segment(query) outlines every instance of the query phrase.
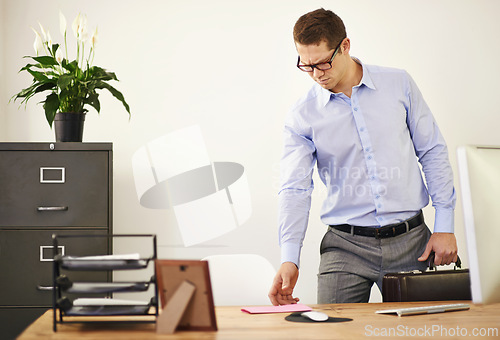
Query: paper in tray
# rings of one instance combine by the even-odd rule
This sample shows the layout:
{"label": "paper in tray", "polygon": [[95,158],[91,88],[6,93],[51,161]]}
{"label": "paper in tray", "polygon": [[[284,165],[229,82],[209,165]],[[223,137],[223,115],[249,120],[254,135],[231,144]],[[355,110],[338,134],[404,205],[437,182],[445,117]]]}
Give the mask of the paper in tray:
{"label": "paper in tray", "polygon": [[117,315],[140,315],[147,314],[151,306],[151,303],[142,301],[117,299],[101,298],[78,298],[73,301],[72,306],[64,311],[65,315],[70,316],[88,316],[92,315],[96,316]]}
{"label": "paper in tray", "polygon": [[74,282],[71,287],[65,290],[66,292],[71,293],[101,293],[124,292],[134,292],[145,291],[149,288],[150,282]]}
{"label": "paper in tray", "polygon": [[75,306],[64,312],[65,315],[70,316],[102,316],[125,315],[141,315],[148,314],[150,307],[149,305],[145,306]]}
{"label": "paper in tray", "polygon": [[104,298],[78,298],[73,301],[73,306],[133,306],[140,305],[145,306],[150,304],[150,302],[131,300],[120,299]]}
{"label": "paper in tray", "polygon": [[140,258],[140,254],[136,253],[132,253],[134,254],[124,254],[104,255],[82,256],[66,256],[65,258],[69,259],[78,260],[96,260],[100,261],[107,260],[139,260]]}
{"label": "paper in tray", "polygon": [[133,254],[129,255],[113,255],[91,256],[78,257],[72,256],[62,256],[59,260],[63,269],[70,270],[116,270],[139,269],[144,268],[148,265],[149,259],[140,259],[138,254]]}

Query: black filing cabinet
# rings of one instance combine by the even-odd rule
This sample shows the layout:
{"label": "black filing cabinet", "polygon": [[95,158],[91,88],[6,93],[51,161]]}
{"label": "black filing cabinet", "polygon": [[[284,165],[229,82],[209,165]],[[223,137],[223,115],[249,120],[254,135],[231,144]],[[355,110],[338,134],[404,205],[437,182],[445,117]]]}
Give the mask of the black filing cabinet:
{"label": "black filing cabinet", "polygon": [[[66,234],[85,235],[112,234],[112,143],[0,143],[0,339],[13,339],[26,327],[52,305],[52,277],[53,263],[52,234]],[[74,255],[96,255],[111,254],[111,238],[95,237],[97,238],[68,238],[66,243],[59,243],[59,252]],[[82,278],[86,281],[96,281],[111,280],[108,272],[98,272],[92,275],[82,272]]]}

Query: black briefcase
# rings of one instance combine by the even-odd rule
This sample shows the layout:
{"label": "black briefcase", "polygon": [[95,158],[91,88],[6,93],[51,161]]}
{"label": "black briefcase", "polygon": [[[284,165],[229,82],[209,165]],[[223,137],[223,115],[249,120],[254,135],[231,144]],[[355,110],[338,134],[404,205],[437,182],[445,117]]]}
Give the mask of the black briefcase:
{"label": "black briefcase", "polygon": [[454,270],[436,270],[434,263],[434,257],[431,255],[428,262],[430,270],[423,272],[418,270],[409,272],[388,273],[383,277],[382,292],[383,302],[433,301],[456,300],[471,300],[470,282],[469,269],[461,269],[461,262],[459,257],[455,266]]}

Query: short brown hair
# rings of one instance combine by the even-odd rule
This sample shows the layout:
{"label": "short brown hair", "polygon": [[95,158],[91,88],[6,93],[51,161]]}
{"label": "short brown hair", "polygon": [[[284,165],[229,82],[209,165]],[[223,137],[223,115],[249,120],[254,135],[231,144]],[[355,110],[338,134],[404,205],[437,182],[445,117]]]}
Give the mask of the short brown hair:
{"label": "short brown hair", "polygon": [[305,14],[299,18],[295,24],[293,31],[294,41],[302,45],[320,44],[322,40],[327,42],[329,48],[334,49],[346,36],[346,32],[344,24],[340,17],[331,11],[321,8]]}

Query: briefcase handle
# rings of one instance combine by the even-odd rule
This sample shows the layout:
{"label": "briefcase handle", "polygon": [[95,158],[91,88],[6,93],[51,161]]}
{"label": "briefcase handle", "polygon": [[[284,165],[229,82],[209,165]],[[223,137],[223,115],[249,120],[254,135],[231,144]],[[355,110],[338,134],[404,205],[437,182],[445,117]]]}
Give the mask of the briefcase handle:
{"label": "briefcase handle", "polygon": [[[437,271],[437,266],[435,266],[434,261],[435,257],[435,253],[436,252],[432,251],[429,256],[427,260],[428,269]],[[461,261],[459,256],[457,254],[457,260],[455,263],[454,269],[461,269]]]}

